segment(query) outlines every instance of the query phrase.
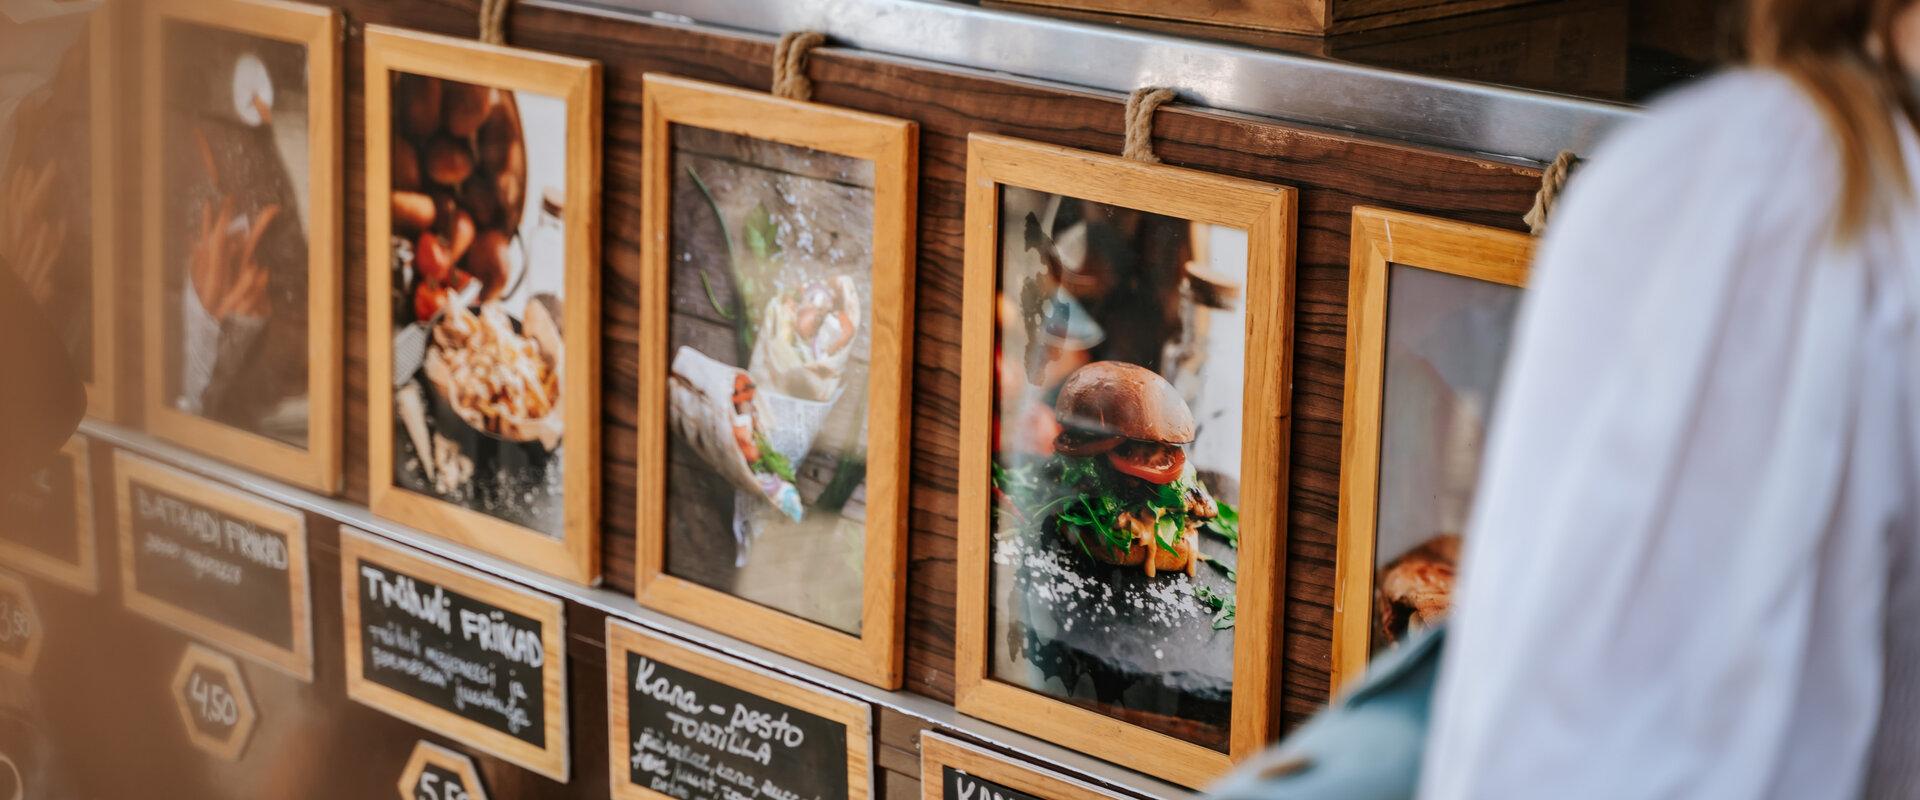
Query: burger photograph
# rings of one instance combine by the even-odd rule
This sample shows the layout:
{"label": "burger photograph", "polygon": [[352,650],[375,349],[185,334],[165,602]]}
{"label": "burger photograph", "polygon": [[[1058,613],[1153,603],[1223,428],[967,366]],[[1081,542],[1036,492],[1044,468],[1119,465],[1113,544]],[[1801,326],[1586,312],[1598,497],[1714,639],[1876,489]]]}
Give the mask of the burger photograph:
{"label": "burger photograph", "polygon": [[1480,455],[1498,389],[1521,289],[1511,286],[1393,263],[1389,268],[1385,363],[1382,405],[1380,458],[1376,531],[1372,650],[1377,651],[1400,641],[1408,632],[1440,622],[1450,608],[1461,533],[1465,529],[1479,469]]}
{"label": "burger photograph", "polygon": [[874,162],[693,126],[672,125],[673,146],[669,348],[665,571],[675,576],[855,635],[860,634],[865,544],[866,452],[873,298]]}
{"label": "burger photograph", "polygon": [[1363,672],[1373,655],[1445,620],[1453,605],[1459,559],[1477,486],[1483,448],[1491,425],[1534,242],[1525,234],[1366,206],[1354,210],[1344,415],[1335,575],[1331,683],[1335,690]]}
{"label": "burger photograph", "polygon": [[597,335],[598,63],[406,30],[369,26],[367,37],[369,382],[371,505],[374,512],[562,577],[588,583],[597,576]]}
{"label": "burger photograph", "polygon": [[1000,197],[992,494],[990,676],[1224,753],[1228,747],[1233,692],[1247,322],[1248,232],[1057,194],[1003,185]]}

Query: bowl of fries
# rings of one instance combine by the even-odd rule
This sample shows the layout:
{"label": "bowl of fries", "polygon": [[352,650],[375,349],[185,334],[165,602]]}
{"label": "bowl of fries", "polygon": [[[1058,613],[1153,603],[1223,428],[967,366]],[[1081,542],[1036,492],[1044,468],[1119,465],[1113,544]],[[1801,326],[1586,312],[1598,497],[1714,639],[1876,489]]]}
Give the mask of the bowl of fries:
{"label": "bowl of fries", "polygon": [[522,319],[514,319],[498,301],[451,307],[437,319],[421,370],[434,427],[478,463],[494,462],[501,470],[543,466],[558,447],[563,429],[561,382],[564,346],[547,296],[537,296],[527,301]]}

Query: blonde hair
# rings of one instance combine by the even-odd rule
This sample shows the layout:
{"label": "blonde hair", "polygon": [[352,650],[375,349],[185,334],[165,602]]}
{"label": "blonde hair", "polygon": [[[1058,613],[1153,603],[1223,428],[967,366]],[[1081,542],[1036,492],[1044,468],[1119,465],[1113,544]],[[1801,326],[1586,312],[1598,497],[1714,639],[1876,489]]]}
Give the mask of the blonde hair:
{"label": "blonde hair", "polygon": [[1895,43],[1895,25],[1899,15],[1918,0],[1750,0],[1746,30],[1746,53],[1753,64],[1778,70],[1799,83],[1815,100],[1839,142],[1843,185],[1836,221],[1838,233],[1844,240],[1858,234],[1889,196],[1912,197],[1914,189],[1902,151],[1896,114],[1920,130],[1920,109]]}

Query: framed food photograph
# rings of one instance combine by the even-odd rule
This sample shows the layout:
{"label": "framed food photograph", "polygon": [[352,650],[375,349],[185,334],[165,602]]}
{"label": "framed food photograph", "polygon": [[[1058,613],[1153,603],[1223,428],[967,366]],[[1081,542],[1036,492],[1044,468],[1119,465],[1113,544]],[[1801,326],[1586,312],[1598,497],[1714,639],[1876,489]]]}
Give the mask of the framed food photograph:
{"label": "framed food photograph", "polygon": [[367,268],[371,508],[377,514],[582,584],[599,578],[599,383],[598,216],[600,144],[600,68],[597,62],[370,25],[365,34],[368,242]]}
{"label": "framed food photograph", "polygon": [[343,325],[340,275],[341,97],[341,15],[325,7],[275,0],[155,0],[141,3],[146,44],[140,78],[146,105],[143,322],[145,425],[163,439],[323,494],[336,492],[341,474]]}
{"label": "framed food photograph", "polygon": [[1450,606],[1458,554],[1477,479],[1482,445],[1494,408],[1514,322],[1533,251],[1533,239],[1526,234],[1362,206],[1353,211],[1341,476],[1336,559],[1332,683],[1335,690],[1363,672],[1372,653],[1445,616]]}
{"label": "framed food photograph", "polygon": [[0,260],[9,265],[32,304],[42,310],[86,387],[88,416],[115,420],[120,383],[116,379],[116,194],[126,183],[118,173],[115,134],[123,122],[113,74],[118,53],[112,5],[50,4],[36,14],[26,9],[0,16],[0,37],[23,63],[54,64],[45,82],[30,88],[29,72],[19,72],[17,83],[0,93],[11,110],[0,127]]}
{"label": "framed food photograph", "polygon": [[641,298],[637,597],[640,603],[884,688],[897,688],[902,680],[917,130],[912,122],[665,76],[647,75],[644,102],[644,265]]}
{"label": "framed food photograph", "polygon": [[968,148],[961,408],[956,703],[961,711],[1195,788],[1270,741],[1276,731],[1280,609],[1285,533],[1282,484],[1286,476],[1295,194],[1290,188],[976,133]]}
{"label": "framed food photograph", "polygon": [[1124,800],[1124,796],[1094,786],[1074,778],[1020,762],[991,749],[928,730],[920,738],[920,800]]}

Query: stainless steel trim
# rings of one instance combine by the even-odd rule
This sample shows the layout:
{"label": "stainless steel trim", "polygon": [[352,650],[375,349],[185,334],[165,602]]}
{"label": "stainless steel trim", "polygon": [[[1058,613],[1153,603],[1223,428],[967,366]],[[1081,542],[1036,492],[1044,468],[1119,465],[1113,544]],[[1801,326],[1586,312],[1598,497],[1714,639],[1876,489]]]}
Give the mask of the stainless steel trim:
{"label": "stainless steel trim", "polygon": [[[407,545],[490,575],[503,578],[701,647],[736,657],[802,682],[835,691],[1019,753],[1040,763],[1103,786],[1153,798],[1193,800],[1194,793],[1032,737],[963,715],[937,700],[901,691],[885,691],[642,607],[629,595],[603,588],[584,587],[372,515],[366,508],[328,498],[236,468],[128,429],[91,419],[84,421],[79,431],[87,437],[219,481],[273,502],[318,515],[345,526]],[[328,650],[316,642],[316,659],[327,657]],[[581,631],[572,631],[573,638],[585,640]]]}
{"label": "stainless steel trim", "polygon": [[981,8],[948,0],[525,0],[527,4],[770,35],[807,28],[827,33],[835,44],[887,56],[998,73],[1122,94],[1144,84],[1176,87],[1183,101],[1222,110],[1465,152],[1542,162],[1564,149],[1589,154],[1607,131],[1634,115],[1632,107],[1560,95],[1430,77],[1277,52]]}

